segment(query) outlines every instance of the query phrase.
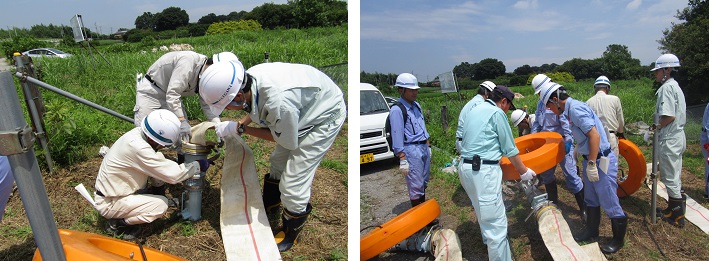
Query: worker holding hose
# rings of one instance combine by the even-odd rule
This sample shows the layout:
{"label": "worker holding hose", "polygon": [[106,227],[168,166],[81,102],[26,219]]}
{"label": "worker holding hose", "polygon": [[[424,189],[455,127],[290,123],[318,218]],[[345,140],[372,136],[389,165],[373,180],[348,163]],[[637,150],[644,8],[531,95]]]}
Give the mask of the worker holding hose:
{"label": "worker holding hose", "polygon": [[[224,109],[245,111],[249,114],[239,121],[224,121],[215,125],[216,134],[221,137],[246,134],[263,139],[276,142],[276,147],[270,157],[270,173],[264,177],[263,200],[268,216],[281,215],[282,223],[275,236],[279,251],[287,251],[299,240],[299,236],[313,207],[310,203],[311,187],[318,166],[336,138],[346,119],[346,109],[342,91],[326,74],[309,65],[285,63],[265,63],[254,66],[245,71],[239,60],[213,64],[203,74],[200,80],[201,96],[209,105],[214,115],[220,115]],[[257,126],[248,126],[252,122]],[[281,202],[283,207],[281,214]]]}
{"label": "worker holding hose", "polygon": [[532,170],[526,167],[519,157],[519,151],[516,146],[506,114],[508,110],[515,108],[513,104],[514,94],[507,87],[498,85],[491,93],[491,97],[468,112],[464,122],[461,150],[463,164],[459,164],[460,182],[468,195],[475,210],[476,217],[482,233],[483,243],[487,245],[489,260],[511,260],[511,251],[509,242],[507,238],[507,219],[503,202],[501,182],[503,174],[499,162],[502,156],[507,156],[520,175],[522,180],[531,180],[537,174]]}
{"label": "worker holding hose", "polygon": [[584,198],[586,206],[587,220],[584,232],[573,238],[579,242],[590,242],[598,240],[601,210],[601,206],[611,221],[613,238],[609,244],[601,246],[601,250],[605,253],[615,253],[623,247],[628,218],[620,205],[617,193],[618,184],[616,180],[618,171],[617,158],[610,145],[600,119],[586,103],[574,99],[569,96],[563,86],[550,81],[542,85],[540,92],[541,102],[553,112],[568,119],[574,140],[578,146],[577,150],[583,157]]}

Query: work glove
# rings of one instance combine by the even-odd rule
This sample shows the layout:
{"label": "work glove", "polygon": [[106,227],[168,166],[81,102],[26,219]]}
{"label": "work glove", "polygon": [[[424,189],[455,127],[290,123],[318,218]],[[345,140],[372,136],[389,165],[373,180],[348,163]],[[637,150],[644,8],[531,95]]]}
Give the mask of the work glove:
{"label": "work glove", "polygon": [[596,164],[588,164],[587,166],[586,173],[588,178],[590,182],[596,182],[600,180],[598,172],[598,169]]}
{"label": "work glove", "polygon": [[432,159],[432,148],[429,146],[428,149],[429,155]]}
{"label": "work glove", "polygon": [[238,122],[232,121],[222,121],[224,122],[217,123],[215,126],[216,135],[219,137],[224,138],[224,137],[232,135],[237,134]]}
{"label": "work glove", "polygon": [[179,130],[180,135],[180,139],[184,142],[189,142],[191,137],[191,127],[187,120],[182,120],[181,123]]}
{"label": "work glove", "polygon": [[572,143],[571,141],[567,141],[565,144],[565,154],[567,154],[571,152]]}
{"label": "work glove", "polygon": [[652,143],[652,134],[650,134],[650,131],[646,131],[644,135],[644,139],[646,143]]}
{"label": "work glove", "polygon": [[409,174],[409,164],[407,160],[400,160],[400,168],[399,168],[401,173],[406,176],[407,175]]}
{"label": "work glove", "polygon": [[216,124],[221,122],[220,118],[218,117],[216,117],[212,119],[209,121]]}
{"label": "work glove", "polygon": [[627,139],[624,137],[624,133],[616,133],[616,137],[619,139]]}
{"label": "work glove", "polygon": [[527,171],[524,174],[520,175],[522,181],[526,181],[531,180],[537,175],[532,169],[528,168],[527,167]]}
{"label": "work glove", "polygon": [[198,159],[195,161],[199,163],[200,171],[201,172],[206,172],[210,166],[210,163],[208,159]]}

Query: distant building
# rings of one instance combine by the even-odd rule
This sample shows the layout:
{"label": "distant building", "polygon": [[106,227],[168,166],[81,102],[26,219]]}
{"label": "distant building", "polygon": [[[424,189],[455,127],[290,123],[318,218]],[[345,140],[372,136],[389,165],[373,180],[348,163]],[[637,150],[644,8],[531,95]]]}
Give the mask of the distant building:
{"label": "distant building", "polygon": [[435,87],[440,87],[441,84],[439,80],[437,79],[435,80],[434,80],[430,82],[430,86]]}
{"label": "distant building", "polygon": [[124,39],[123,38],[123,37],[128,31],[128,29],[122,28],[121,28],[116,32],[111,35],[111,38],[118,40]]}

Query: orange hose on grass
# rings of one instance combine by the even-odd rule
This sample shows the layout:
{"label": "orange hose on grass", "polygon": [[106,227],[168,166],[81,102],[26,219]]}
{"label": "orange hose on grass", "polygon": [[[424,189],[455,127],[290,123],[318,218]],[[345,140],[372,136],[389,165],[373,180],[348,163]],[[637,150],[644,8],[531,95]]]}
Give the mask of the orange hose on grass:
{"label": "orange hose on grass", "polygon": [[629,169],[627,177],[624,181],[618,181],[617,195],[622,198],[630,195],[637,191],[641,187],[642,183],[646,176],[647,172],[647,165],[642,151],[632,142],[626,139],[619,139],[618,149],[621,156],[625,159],[628,164]]}
{"label": "orange hose on grass", "polygon": [[390,220],[366,234],[360,241],[360,260],[367,260],[392,247],[422,229],[437,217],[440,213],[440,207],[435,199],[430,199],[410,209]]}

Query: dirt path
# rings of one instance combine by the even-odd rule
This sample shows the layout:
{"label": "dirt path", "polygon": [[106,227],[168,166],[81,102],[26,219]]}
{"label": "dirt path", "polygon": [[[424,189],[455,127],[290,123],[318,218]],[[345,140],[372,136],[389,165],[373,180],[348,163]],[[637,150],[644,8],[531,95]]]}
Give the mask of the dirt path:
{"label": "dirt path", "polygon": [[6,71],[11,70],[9,69],[13,67],[8,63],[6,58],[0,58],[0,71]]}

